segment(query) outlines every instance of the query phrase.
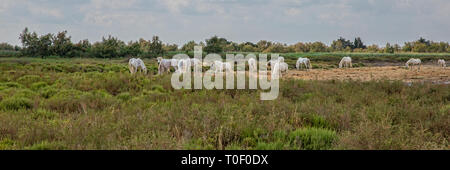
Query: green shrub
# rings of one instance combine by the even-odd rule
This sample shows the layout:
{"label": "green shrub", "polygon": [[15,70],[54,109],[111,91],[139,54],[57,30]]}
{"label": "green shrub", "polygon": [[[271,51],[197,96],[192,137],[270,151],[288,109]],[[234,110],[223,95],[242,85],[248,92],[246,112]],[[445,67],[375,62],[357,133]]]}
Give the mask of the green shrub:
{"label": "green shrub", "polygon": [[235,143],[228,145],[225,147],[225,150],[241,150],[244,148],[240,148],[242,147],[238,144],[233,144]]}
{"label": "green shrub", "polygon": [[64,149],[64,147],[59,143],[55,142],[41,141],[43,142],[36,143],[30,146],[25,147],[25,150],[57,150]]}
{"label": "green shrub", "polygon": [[41,70],[41,71],[45,72],[50,71],[59,72],[63,72],[63,70],[64,70],[62,65],[44,65]]}
{"label": "green shrub", "polygon": [[0,140],[0,150],[9,150],[14,149],[14,148],[16,144],[16,142],[15,141],[8,138],[2,138],[4,139]]}
{"label": "green shrub", "polygon": [[314,114],[305,114],[301,116],[305,119],[304,120],[306,125],[310,127],[320,128],[329,129],[331,128],[331,126],[329,122],[322,116]]}
{"label": "green shrub", "polygon": [[49,85],[45,82],[41,82],[43,81],[39,82],[38,82],[31,84],[30,88],[34,90],[38,90],[47,86]]}
{"label": "green shrub", "polygon": [[12,97],[4,99],[0,102],[0,108],[3,110],[12,110],[27,109],[31,109],[33,106],[33,104],[31,100],[23,97]]}
{"label": "green shrub", "polygon": [[164,93],[167,91],[160,85],[154,85],[151,87],[152,91],[156,91],[159,92]]}
{"label": "green shrub", "polygon": [[337,136],[335,131],[330,130],[321,128],[309,127],[305,128],[304,128],[296,130],[290,133],[289,138],[289,142],[295,144],[302,147],[301,148],[301,149],[312,150],[320,150],[331,149],[332,145],[332,143],[336,140]]}
{"label": "green shrub", "polygon": [[37,96],[37,93],[36,92],[29,89],[16,89],[14,94],[13,95],[13,96],[18,97],[23,97],[27,98],[32,99],[36,96]]}
{"label": "green shrub", "polygon": [[132,97],[129,92],[123,92],[119,94],[118,93],[117,98],[123,101],[127,101],[131,99]]}
{"label": "green shrub", "polygon": [[4,86],[10,88],[19,88],[24,87],[22,85],[16,82],[3,82],[5,83],[0,83],[0,86]]}
{"label": "green shrub", "polygon": [[55,87],[51,86],[47,86],[43,88],[41,88],[39,92],[41,97],[43,97],[47,99],[51,97],[57,93],[58,93],[58,91]]}
{"label": "green shrub", "polygon": [[106,70],[116,72],[123,72],[128,70],[128,68],[124,66],[116,65],[111,65],[113,66],[108,66],[107,65]]}
{"label": "green shrub", "polygon": [[95,65],[87,65],[83,66],[83,71],[86,72],[103,72],[104,70],[103,66]]}
{"label": "green shrub", "polygon": [[38,109],[33,112],[32,117],[34,119],[51,119],[55,118],[58,114],[58,113],[48,110],[44,109]]}
{"label": "green shrub", "polygon": [[84,101],[82,100],[82,96],[86,94],[82,92],[77,90],[71,89],[69,90],[62,90],[58,92],[48,99],[44,104],[46,108],[57,111],[62,112],[81,112],[83,111],[80,104],[83,103],[86,105],[88,101]]}
{"label": "green shrub", "polygon": [[37,75],[25,75],[23,76],[18,79],[17,78],[17,82],[18,82],[28,87],[33,83],[41,81],[41,77]]}
{"label": "green shrub", "polygon": [[86,112],[88,108],[93,109],[102,109],[106,107],[114,104],[115,102],[114,98],[104,90],[99,90],[91,92],[83,92],[76,90],[72,89],[70,90],[64,90],[60,91],[51,97],[46,101],[44,105],[46,108],[60,112]]}
{"label": "green shrub", "polygon": [[274,142],[268,142],[270,143],[261,142],[257,143],[256,147],[254,148],[257,150],[279,150],[286,149],[286,147],[288,147],[285,143],[278,141]]}

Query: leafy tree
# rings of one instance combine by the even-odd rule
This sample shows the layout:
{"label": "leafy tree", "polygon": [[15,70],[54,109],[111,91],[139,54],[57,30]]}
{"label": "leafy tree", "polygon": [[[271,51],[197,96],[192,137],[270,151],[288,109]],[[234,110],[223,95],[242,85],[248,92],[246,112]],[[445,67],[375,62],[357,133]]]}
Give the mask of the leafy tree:
{"label": "leafy tree", "polygon": [[116,38],[109,35],[108,38],[102,37],[102,42],[98,42],[94,43],[91,49],[92,54],[94,57],[103,58],[113,58],[120,57],[121,52],[121,48],[125,45],[123,41],[121,41]]}
{"label": "leafy tree", "polygon": [[90,55],[89,50],[90,50],[92,45],[90,43],[87,39],[83,40],[82,40],[75,44],[74,44],[71,52],[71,56],[74,57],[89,57]]}
{"label": "leafy tree", "polygon": [[229,42],[231,43],[226,44],[224,48],[224,51],[231,52],[237,51],[241,51],[241,49],[242,47],[238,44],[234,42]]}
{"label": "leafy tree", "polygon": [[425,43],[417,42],[416,43],[415,42],[412,50],[413,52],[417,52],[421,53],[423,52],[427,52],[427,45]]}
{"label": "leafy tree", "polygon": [[52,39],[53,45],[51,49],[54,54],[60,56],[70,56],[67,54],[71,53],[73,46],[72,41],[71,43],[71,39],[70,35],[69,37],[66,36],[67,32],[68,31],[61,31],[63,32],[59,32],[56,36],[52,37]]}
{"label": "leafy tree", "polygon": [[164,51],[162,41],[160,40],[158,36],[153,36],[152,39],[151,43],[149,45],[149,52],[151,56],[151,57],[155,57],[161,55],[163,55]]}
{"label": "leafy tree", "polygon": [[393,48],[394,50],[394,52],[398,52],[401,51],[401,46],[397,44],[394,44]]}
{"label": "leafy tree", "polygon": [[299,42],[293,45],[295,53],[296,52],[309,52],[310,50],[309,46],[304,44],[305,43]]}
{"label": "leafy tree", "polygon": [[[238,51],[247,52],[254,52],[258,51],[257,45],[251,42],[242,42],[244,43],[240,43],[237,48],[238,49],[240,50]],[[230,44],[232,44],[231,42]]]}
{"label": "leafy tree", "polygon": [[353,49],[353,43],[351,41],[344,39],[346,38],[341,37],[340,38],[332,42],[331,46],[334,51],[342,51],[346,49],[348,50],[348,47],[350,47],[350,49]]}
{"label": "leafy tree", "polygon": [[163,47],[164,51],[177,51],[178,49],[178,45],[174,44],[163,44]]}
{"label": "leafy tree", "polygon": [[425,44],[426,46],[430,46],[431,42],[430,41],[425,39],[421,37],[415,42]]}
{"label": "leafy tree", "polygon": [[437,44],[437,51],[435,52],[450,52],[450,47],[448,42],[439,42],[439,44]]}
{"label": "leafy tree", "polygon": [[0,50],[4,50],[15,51],[16,49],[14,48],[16,47],[7,43],[0,43]]}
{"label": "leafy tree", "polygon": [[130,41],[129,43],[128,41],[128,44],[122,47],[121,54],[123,56],[129,57],[130,56],[139,56],[141,53],[139,42]]}
{"label": "leafy tree", "polygon": [[39,39],[37,49],[37,56],[40,56],[42,58],[46,58],[44,57],[49,56],[53,54],[52,49],[52,41],[53,35],[49,33],[50,34],[43,35],[39,37]]}
{"label": "leafy tree", "polygon": [[353,47],[351,48],[356,49],[354,48],[366,49],[366,47],[362,41],[360,37],[356,37],[358,38],[355,38],[353,45]]}
{"label": "leafy tree", "polygon": [[394,53],[394,48],[389,44],[391,43],[387,43],[384,50],[385,53]]}
{"label": "leafy tree", "polygon": [[19,38],[21,41],[23,49],[22,51],[25,55],[34,56],[36,55],[38,51],[39,39],[38,35],[34,31],[33,33],[29,32],[28,28],[25,28],[20,35]]}
{"label": "leafy tree", "polygon": [[285,45],[281,43],[275,43],[270,46],[270,47],[263,51],[263,52],[274,53],[284,53],[285,51]]}
{"label": "leafy tree", "polygon": [[410,42],[405,42],[404,47],[403,45],[402,51],[407,52],[411,52],[413,47],[413,44]]}
{"label": "leafy tree", "polygon": [[273,43],[269,41],[263,40],[261,40],[257,42],[257,45],[256,43],[259,52],[263,52],[264,51],[271,46],[272,46]]}
{"label": "leafy tree", "polygon": [[327,47],[324,43],[320,42],[316,42],[312,43],[308,46],[310,46],[310,51],[313,52],[326,52]]}
{"label": "leafy tree", "polygon": [[258,48],[249,44],[246,44],[242,46],[241,49],[242,52],[255,52],[259,49]]}
{"label": "leafy tree", "polygon": [[142,38],[140,38],[138,42],[140,47],[140,51],[143,53],[148,53],[149,51],[150,46],[150,42]]}
{"label": "leafy tree", "polygon": [[189,41],[189,42],[183,45],[181,49],[181,50],[186,52],[191,51],[193,51],[194,50],[194,46],[198,45],[194,42],[196,41]]}
{"label": "leafy tree", "polygon": [[224,38],[221,38],[217,36],[214,36],[209,39],[206,39],[206,47],[204,49],[205,52],[210,53],[220,53],[224,51],[225,50],[223,50],[226,45],[230,43]]}

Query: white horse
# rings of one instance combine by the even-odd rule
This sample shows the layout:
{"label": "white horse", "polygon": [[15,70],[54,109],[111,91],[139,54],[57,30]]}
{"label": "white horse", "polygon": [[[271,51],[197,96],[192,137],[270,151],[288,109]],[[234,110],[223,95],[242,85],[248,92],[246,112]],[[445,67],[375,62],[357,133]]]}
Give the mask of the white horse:
{"label": "white horse", "polygon": [[351,69],[352,65],[352,59],[348,56],[344,57],[343,57],[340,62],[339,64],[339,68],[346,67],[350,67]]}
{"label": "white horse", "polygon": [[281,72],[283,72],[287,73],[288,71],[288,64],[283,62],[280,62],[280,67],[279,68]]}
{"label": "white horse", "polygon": [[282,76],[281,73],[280,68],[280,64],[279,62],[275,62],[274,64],[273,62],[274,66],[271,72],[272,72],[271,77],[271,79],[277,79],[281,77]]}
{"label": "white horse", "polygon": [[274,64],[273,69],[271,71],[271,75],[272,79],[277,79],[282,77],[282,72],[283,72],[287,73],[288,71],[288,64],[283,62],[275,61],[271,64]]}
{"label": "white horse", "polygon": [[188,57],[187,59],[182,59],[178,60],[178,70],[175,71],[177,72],[184,73],[188,72],[189,69],[191,69],[191,61]]}
{"label": "white horse", "polygon": [[131,74],[132,74],[136,73],[139,69],[140,67],[140,72],[144,72],[144,74],[147,74],[147,69],[143,61],[139,58],[132,58],[129,60],[129,64],[128,66]]}
{"label": "white horse", "polygon": [[305,65],[306,70],[308,71],[308,69],[312,69],[312,66],[310,60],[307,58],[300,58],[302,57],[298,58],[297,62],[296,63],[296,68],[297,70],[301,69],[302,65]]}
{"label": "white horse", "polygon": [[229,73],[233,72],[233,69],[230,63],[226,62],[224,62],[216,60],[212,65],[211,68],[214,68],[215,72],[216,73],[223,72],[225,70],[227,72],[231,72]]}
{"label": "white horse", "polygon": [[195,58],[190,58],[190,62],[191,66],[195,66],[199,65],[202,66],[201,63],[201,61],[199,59]]}
{"label": "white horse", "polygon": [[446,63],[444,59],[438,59],[438,63],[439,67],[445,68],[446,67]]}
{"label": "white horse", "polygon": [[135,60],[137,59],[134,58],[130,58],[132,59],[129,59],[128,67],[131,74],[133,74],[137,71],[137,67],[135,67],[136,63]]}
{"label": "white horse", "polygon": [[419,71],[421,66],[421,61],[420,59],[412,58],[408,60],[405,64],[406,68],[409,68],[409,65],[412,65],[411,68],[412,69],[412,66],[416,65],[417,65],[417,71]]}
{"label": "white horse", "polygon": [[170,71],[170,67],[174,67],[175,71],[179,70],[178,69],[178,60],[176,59],[164,59],[161,57],[159,57],[157,58],[158,62],[158,74],[163,74],[164,72],[168,72]]}
{"label": "white horse", "polygon": [[249,74],[251,70],[254,70],[256,73],[257,69],[257,63],[255,59],[254,58],[250,58],[248,61],[249,69]]}
{"label": "white horse", "polygon": [[280,56],[278,57],[278,61],[280,61],[280,63],[284,63],[284,59],[285,61],[284,57]]}
{"label": "white horse", "polygon": [[284,63],[284,57],[280,57],[282,56],[278,57],[278,59],[276,60],[269,60],[266,65],[267,65],[267,67],[271,66],[271,65],[275,63],[272,63],[277,61],[281,63]]}

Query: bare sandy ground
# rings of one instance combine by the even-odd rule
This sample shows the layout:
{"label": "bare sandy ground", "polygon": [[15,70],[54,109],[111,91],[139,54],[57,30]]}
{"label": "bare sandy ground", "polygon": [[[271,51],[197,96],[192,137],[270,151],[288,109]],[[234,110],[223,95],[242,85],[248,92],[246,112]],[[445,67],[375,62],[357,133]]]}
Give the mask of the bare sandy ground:
{"label": "bare sandy ground", "polygon": [[[307,71],[303,69],[304,70],[289,69],[288,73],[283,73],[281,78],[283,79],[294,78],[292,79],[313,80],[357,80],[361,81],[380,80],[399,80],[407,83],[416,82],[430,82],[438,84],[450,84],[450,68],[442,68],[437,66],[429,65],[422,65],[421,69],[418,72],[416,67],[411,69],[407,69],[403,66],[375,66],[352,68],[347,68],[341,69],[337,68],[331,69],[315,69]],[[270,69],[266,74],[262,73],[263,74],[253,75],[254,76],[267,76],[268,79],[271,79]],[[250,76],[247,70],[245,73],[248,76]],[[237,75],[237,72],[231,73]],[[205,75],[208,73],[202,73]],[[225,75],[228,73],[224,73],[224,77]]]}
{"label": "bare sandy ground", "polygon": [[435,66],[428,66],[426,65],[421,67],[420,71],[416,71],[416,68],[409,70],[402,66],[385,66],[365,67],[342,69],[316,69],[308,71],[303,70],[299,70],[291,69],[288,73],[283,75],[283,77],[299,79],[308,80],[359,80],[363,81],[376,80],[401,80],[405,82],[417,82],[428,81],[438,83],[448,84],[450,81],[450,68],[442,68]]}

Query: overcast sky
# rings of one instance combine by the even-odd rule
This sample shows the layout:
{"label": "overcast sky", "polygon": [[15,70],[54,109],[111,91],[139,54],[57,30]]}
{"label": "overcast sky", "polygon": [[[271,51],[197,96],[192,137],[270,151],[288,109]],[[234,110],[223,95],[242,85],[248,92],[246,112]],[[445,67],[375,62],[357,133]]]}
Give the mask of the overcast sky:
{"label": "overcast sky", "polygon": [[201,41],[215,35],[237,42],[265,40],[287,43],[322,41],[327,44],[341,36],[353,40],[357,35],[367,44],[376,44],[383,45],[387,42],[403,44],[403,42],[415,40],[421,37],[435,41],[450,41],[450,0],[245,0],[95,0],[29,0],[0,0],[0,41],[20,45],[18,37],[21,31],[26,27],[40,34],[53,33],[66,29],[74,42],[84,39],[88,39],[92,42],[101,40],[102,36],[113,35],[124,41],[137,40],[141,37],[148,40],[154,35],[158,35],[165,43],[183,44],[190,40]]}

